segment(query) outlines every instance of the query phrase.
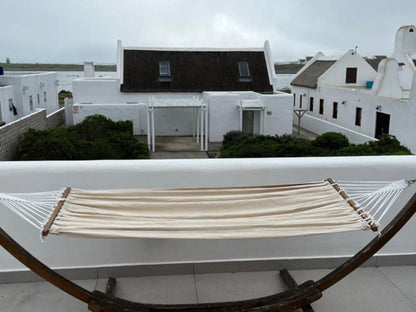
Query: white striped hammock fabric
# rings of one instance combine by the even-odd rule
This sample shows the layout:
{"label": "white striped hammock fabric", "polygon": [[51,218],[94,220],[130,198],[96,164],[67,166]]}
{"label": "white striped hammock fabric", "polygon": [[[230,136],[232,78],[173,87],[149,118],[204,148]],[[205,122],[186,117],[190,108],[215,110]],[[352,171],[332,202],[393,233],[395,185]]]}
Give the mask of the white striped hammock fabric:
{"label": "white striped hammock fabric", "polygon": [[[350,187],[354,202],[347,196],[343,197],[333,184],[326,180],[321,182],[287,185],[248,187],[205,188],[191,189],[91,190],[71,189],[67,197],[61,200],[62,190],[46,196],[47,193],[16,194],[0,195],[0,202],[7,206],[42,230],[56,208],[57,202],[63,201],[58,214],[48,230],[50,234],[89,237],[120,238],[222,239],[284,237],[291,236],[330,233],[355,230],[367,230],[377,223],[374,212],[385,214],[385,207],[389,208],[403,188],[408,186],[408,182],[404,180],[392,183],[373,182],[364,183],[357,187],[357,183],[344,184]],[[379,205],[386,206],[379,212]],[[353,209],[354,205],[360,209]]]}

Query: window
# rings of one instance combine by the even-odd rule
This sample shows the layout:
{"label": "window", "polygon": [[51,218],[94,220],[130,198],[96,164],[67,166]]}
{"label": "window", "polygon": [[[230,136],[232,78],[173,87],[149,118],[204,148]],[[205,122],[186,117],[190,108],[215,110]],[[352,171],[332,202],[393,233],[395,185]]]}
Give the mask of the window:
{"label": "window", "polygon": [[251,81],[251,79],[248,62],[238,62],[239,76],[239,81],[246,82]]}
{"label": "window", "polygon": [[310,97],[309,106],[309,111],[313,112],[313,110],[314,98],[312,97]]}
{"label": "window", "polygon": [[293,106],[297,105],[296,104],[296,95],[294,92],[293,97]]}
{"label": "window", "polygon": [[357,68],[346,68],[346,83],[356,83],[357,79]]}
{"label": "window", "polygon": [[45,90],[43,94],[44,96],[44,101],[46,104],[47,100],[47,93]]}
{"label": "window", "polygon": [[333,110],[332,117],[335,119],[337,119],[338,109],[338,102],[333,102]]}
{"label": "window", "polygon": [[414,30],[412,29],[410,29],[409,32],[414,32]]}
{"label": "window", "polygon": [[360,126],[361,126],[362,109],[363,108],[357,107],[356,107],[355,125]]}
{"label": "window", "polygon": [[166,82],[167,82],[171,81],[170,64],[170,62],[168,61],[160,61],[159,64],[159,70],[160,72],[159,77],[159,81]]}
{"label": "window", "polygon": [[40,96],[38,92],[37,97],[37,102],[39,106],[40,103]]}
{"label": "window", "polygon": [[300,108],[302,108],[302,98],[303,98],[301,94],[300,96]]}
{"label": "window", "polygon": [[319,114],[323,115],[324,107],[324,100],[322,99],[320,99],[319,108]]}
{"label": "window", "polygon": [[29,97],[29,103],[30,111],[33,111],[33,97],[31,94]]}
{"label": "window", "polygon": [[17,116],[15,115],[19,114],[17,112],[17,110],[13,102],[13,99],[8,99],[9,105],[9,111],[13,111],[13,115]]}

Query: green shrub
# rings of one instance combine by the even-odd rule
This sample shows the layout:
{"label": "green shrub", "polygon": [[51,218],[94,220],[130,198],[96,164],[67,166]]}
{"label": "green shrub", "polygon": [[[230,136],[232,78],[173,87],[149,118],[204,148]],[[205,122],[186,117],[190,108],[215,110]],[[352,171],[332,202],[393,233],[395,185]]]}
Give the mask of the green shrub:
{"label": "green shrub", "polygon": [[[298,139],[288,135],[280,136],[267,136],[241,137],[237,139],[231,140],[224,146],[220,153],[219,157],[230,157],[234,158],[243,157],[298,157],[321,156],[350,156],[373,155],[404,155],[411,154],[410,150],[400,144],[396,138],[386,136],[377,141],[359,145],[349,144],[348,140],[344,135],[337,133],[326,133],[313,140]],[[232,138],[238,137],[233,134]]]}
{"label": "green shrub", "polygon": [[131,121],[122,121],[114,122],[108,118],[100,115],[88,116],[82,123],[65,128],[61,128],[39,131],[31,129],[19,137],[19,141],[15,158],[15,160],[76,160],[99,159],[137,159],[149,157],[149,151],[147,145],[139,142],[133,135],[133,126]]}
{"label": "green shrub", "polygon": [[350,145],[349,141],[345,135],[339,133],[331,132],[327,132],[317,137],[313,142],[314,145],[320,148],[331,150],[335,150],[347,147]]}
{"label": "green shrub", "polygon": [[223,143],[223,148],[225,148],[235,143],[243,138],[248,137],[251,135],[245,134],[241,131],[230,131],[223,135],[223,140],[222,145]]}

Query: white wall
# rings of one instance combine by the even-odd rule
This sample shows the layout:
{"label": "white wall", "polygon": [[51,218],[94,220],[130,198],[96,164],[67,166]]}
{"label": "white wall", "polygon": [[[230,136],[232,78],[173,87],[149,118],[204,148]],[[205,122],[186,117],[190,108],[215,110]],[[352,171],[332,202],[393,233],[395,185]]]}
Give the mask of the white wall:
{"label": "white wall", "polygon": [[[159,99],[191,99],[196,96],[201,98],[201,93],[181,92],[167,92],[149,93],[127,92],[120,92],[120,83],[119,79],[111,78],[81,78],[73,81],[73,102],[79,104],[111,104],[118,103],[122,104],[149,103],[149,97],[155,97],[156,101]],[[176,135],[180,136],[187,135],[192,135],[192,128],[193,108],[157,108],[155,111],[155,131],[157,136],[165,136]],[[147,125],[146,110],[143,106],[140,110],[140,134],[147,134]]]}
{"label": "white wall", "polygon": [[[260,95],[254,92],[204,92],[202,96],[200,93],[170,92],[147,93],[129,92],[120,92],[119,79],[109,78],[86,78],[73,80],[73,103],[83,104],[141,103],[149,103],[149,97],[155,97],[156,101],[160,99],[191,99],[196,96],[203,97],[205,102],[209,104],[209,142],[221,142],[225,133],[232,130],[239,130],[239,111],[237,106],[243,99],[259,99],[265,103],[267,111],[272,113],[265,116],[265,124],[266,134],[279,134],[292,133],[290,124],[292,119],[291,96],[285,93],[280,93],[268,95]],[[178,135],[192,135],[193,108],[155,108],[155,134],[161,136]],[[140,110],[140,134],[147,134],[147,112],[143,106]]]}
{"label": "white wall", "polygon": [[[353,51],[354,50],[350,50],[346,53],[323,74],[318,80],[318,87],[326,85],[335,86],[348,86],[352,87],[357,86],[365,86],[367,81],[374,81],[376,75],[376,71],[358,54]],[[357,67],[357,78],[356,83],[350,83],[346,84],[346,69],[349,67]]]}
{"label": "white wall", "polygon": [[[38,108],[46,108],[47,114],[49,114],[59,109],[57,89],[57,78],[56,73],[50,73],[16,74],[8,74],[0,78],[1,82],[7,85],[13,86],[15,103],[18,113],[16,119],[20,118],[33,112]],[[30,96],[32,96],[33,106],[31,109],[30,105]],[[38,94],[39,96],[39,102],[38,99]]]}
{"label": "white wall", "polygon": [[[353,144],[362,144],[366,143],[370,141],[376,141],[376,139],[351,130],[347,128],[342,127],[327,121],[312,116],[306,113],[301,119],[301,127],[319,135],[329,132],[333,132],[340,133],[344,135],[348,138],[349,142]],[[293,123],[297,125],[298,123],[298,117],[294,115]]]}
{"label": "white wall", "polygon": [[[221,142],[223,139],[223,135],[230,131],[240,130],[240,116],[239,105],[242,100],[252,100],[256,99],[265,106],[264,115],[264,135],[280,135],[292,133],[292,96],[286,93],[280,92],[272,94],[261,94],[253,92],[203,92],[203,101],[209,105],[209,142]],[[260,120],[260,114],[256,111],[254,123],[254,129],[259,129]]]}
{"label": "white wall", "polygon": [[[404,64],[399,72],[400,81],[403,89],[409,90],[411,88],[413,76],[416,71],[416,68],[412,60],[416,58],[416,27],[413,25],[409,25],[400,27],[396,34],[395,41],[395,49],[392,58],[395,58],[398,62]],[[413,32],[410,31],[413,30]]]}
{"label": "white wall", "polygon": [[230,131],[240,131],[240,115],[238,106],[240,102],[240,94],[228,92],[219,93],[203,92],[203,101],[209,105],[209,142],[222,142],[223,138],[223,135]]}
{"label": "white wall", "polygon": [[[66,186],[88,189],[134,188],[167,188],[258,185],[269,185],[285,183],[295,183],[321,180],[327,177],[342,180],[382,180],[413,179],[416,171],[416,156],[388,156],[384,157],[333,157],[297,158],[160,160],[91,161],[7,162],[0,162],[0,189],[4,192],[29,192],[55,190]],[[53,267],[80,267],[112,265],[197,262],[236,259],[244,260],[253,259],[281,259],[348,256],[354,253],[366,244],[376,234],[363,231],[325,235],[272,239],[205,240],[133,239],[91,239],[49,236],[42,244],[39,231],[5,208],[0,205],[0,226],[37,257]],[[416,235],[416,220],[414,217],[407,226],[379,253],[384,254],[416,254],[416,246],[413,239]],[[22,268],[5,250],[0,249],[0,271],[18,270]],[[414,185],[411,190],[407,190],[383,221],[382,226],[396,214],[401,206],[415,191]]]}
{"label": "white wall", "polygon": [[72,109],[73,111],[73,123],[77,124],[81,122],[88,116],[98,114],[103,115],[109,118],[114,121],[120,121],[129,120],[133,122],[133,133],[140,136],[142,127],[140,124],[140,110],[147,106],[144,104],[74,104]]}
{"label": "white wall", "polygon": [[[398,99],[373,96],[369,89],[356,88],[350,88],[322,87],[317,90],[307,88],[293,87],[292,91],[296,94],[296,107],[299,107],[299,95],[305,93],[308,95],[303,98],[303,108],[309,109],[309,101],[310,97],[314,97],[314,108],[313,112],[308,111],[307,114],[352,130],[370,137],[375,137],[376,117],[376,113],[379,112],[385,113],[390,115],[390,127],[389,134],[396,136],[399,141],[410,149],[414,153],[416,153],[416,140],[413,133],[416,133],[416,124],[413,119],[416,114],[416,98],[411,100],[407,99]],[[356,107],[362,107],[362,115],[361,126],[355,125],[355,121]],[[338,119],[332,118],[333,102],[338,102]],[[319,115],[319,98],[324,99],[324,115]],[[377,111],[376,106],[382,107]],[[346,103],[342,104],[345,99]]]}
{"label": "white wall", "polygon": [[5,87],[0,87],[0,122],[4,122],[9,123],[17,119],[13,112],[14,111],[9,109],[9,99],[12,99],[13,103],[15,103],[14,96],[14,91],[12,86],[3,86]]}
{"label": "white wall", "polygon": [[264,134],[269,135],[277,135],[292,134],[293,102],[293,95],[281,92],[273,94],[263,94],[259,95],[261,100],[265,105],[265,115]]}

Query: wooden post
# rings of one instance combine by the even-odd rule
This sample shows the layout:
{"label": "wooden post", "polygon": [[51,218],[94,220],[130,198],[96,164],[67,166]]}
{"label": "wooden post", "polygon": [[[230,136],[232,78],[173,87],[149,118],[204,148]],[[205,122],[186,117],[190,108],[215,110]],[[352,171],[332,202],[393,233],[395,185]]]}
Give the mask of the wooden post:
{"label": "wooden post", "polygon": [[114,297],[116,284],[116,279],[110,276],[107,282],[106,288],[106,292],[105,292],[108,296],[113,297]]}

